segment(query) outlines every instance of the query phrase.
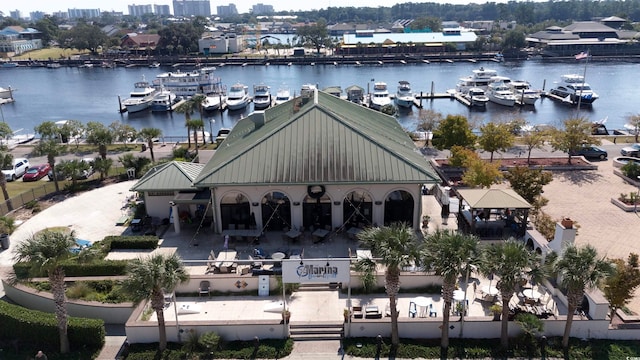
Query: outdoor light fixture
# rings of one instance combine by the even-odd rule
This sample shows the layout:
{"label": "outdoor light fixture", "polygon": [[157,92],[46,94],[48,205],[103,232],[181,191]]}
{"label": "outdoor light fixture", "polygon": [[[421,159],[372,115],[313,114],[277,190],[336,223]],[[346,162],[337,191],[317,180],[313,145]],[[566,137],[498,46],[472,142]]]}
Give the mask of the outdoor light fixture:
{"label": "outdoor light fixture", "polygon": [[300,204],[300,202],[293,202],[294,207],[295,206],[299,206]]}
{"label": "outdoor light fixture", "polygon": [[375,201],[375,205],[382,205],[382,201]]}
{"label": "outdoor light fixture", "polygon": [[257,202],[252,202],[252,206],[254,206],[254,207],[259,205],[259,203]]}
{"label": "outdoor light fixture", "polygon": [[301,265],[299,266],[303,266],[304,264],[302,260],[301,260],[299,264]]}
{"label": "outdoor light fixture", "polygon": [[326,266],[327,267],[331,266],[330,265],[329,261],[327,261]]}
{"label": "outdoor light fixture", "polygon": [[334,201],[333,204],[337,206],[338,206],[342,203],[339,201]]}

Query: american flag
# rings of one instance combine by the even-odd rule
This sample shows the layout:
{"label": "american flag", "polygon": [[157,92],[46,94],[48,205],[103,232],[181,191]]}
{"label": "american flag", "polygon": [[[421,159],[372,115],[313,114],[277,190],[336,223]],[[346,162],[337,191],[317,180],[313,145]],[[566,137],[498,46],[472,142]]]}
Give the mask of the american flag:
{"label": "american flag", "polygon": [[575,54],[575,59],[578,60],[580,60],[588,57],[589,55],[589,53],[588,52],[584,53],[586,52],[582,52],[580,53],[576,55]]}

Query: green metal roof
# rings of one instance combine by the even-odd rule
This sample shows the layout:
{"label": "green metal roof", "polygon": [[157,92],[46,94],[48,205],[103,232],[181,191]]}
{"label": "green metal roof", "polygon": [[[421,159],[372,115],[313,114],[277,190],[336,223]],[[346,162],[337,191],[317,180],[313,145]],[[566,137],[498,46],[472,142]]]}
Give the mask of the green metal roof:
{"label": "green metal roof", "polygon": [[238,123],[194,182],[197,186],[234,185],[290,184],[389,183],[436,183],[439,179],[432,167],[417,149],[411,139],[394,118],[316,90],[308,99],[300,97],[260,113],[255,113]]}
{"label": "green metal roof", "polygon": [[170,191],[194,190],[193,182],[206,164],[175,161],[167,162],[156,166],[147,172],[131,189],[131,191]]}

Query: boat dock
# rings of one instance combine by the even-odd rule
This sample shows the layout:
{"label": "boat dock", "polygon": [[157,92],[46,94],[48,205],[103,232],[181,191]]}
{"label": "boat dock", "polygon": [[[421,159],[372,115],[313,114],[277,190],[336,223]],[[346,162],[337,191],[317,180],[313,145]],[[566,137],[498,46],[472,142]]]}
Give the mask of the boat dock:
{"label": "boat dock", "polygon": [[568,104],[575,104],[574,102],[561,97],[556,95],[549,92],[541,92],[540,95],[544,97],[545,97],[558,101]]}
{"label": "boat dock", "polygon": [[172,105],[170,111],[174,111],[177,108],[182,104],[186,102],[186,101],[187,100],[184,99],[180,100]]}

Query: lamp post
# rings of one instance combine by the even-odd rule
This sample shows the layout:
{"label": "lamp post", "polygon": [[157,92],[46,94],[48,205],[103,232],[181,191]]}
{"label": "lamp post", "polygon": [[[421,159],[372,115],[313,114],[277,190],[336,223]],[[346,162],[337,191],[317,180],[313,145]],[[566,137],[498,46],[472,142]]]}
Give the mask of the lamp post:
{"label": "lamp post", "polygon": [[467,304],[467,300],[468,282],[471,270],[475,267],[469,263],[471,260],[469,258],[466,264],[465,263],[466,270],[465,285],[464,296],[462,306],[461,322],[460,337],[461,338],[463,337],[464,321],[465,314],[468,310]]}
{"label": "lamp post", "polygon": [[213,145],[213,138],[214,140],[213,134],[213,130],[212,130],[214,122],[215,124],[215,119],[210,119],[209,123],[210,127],[210,140]]}

